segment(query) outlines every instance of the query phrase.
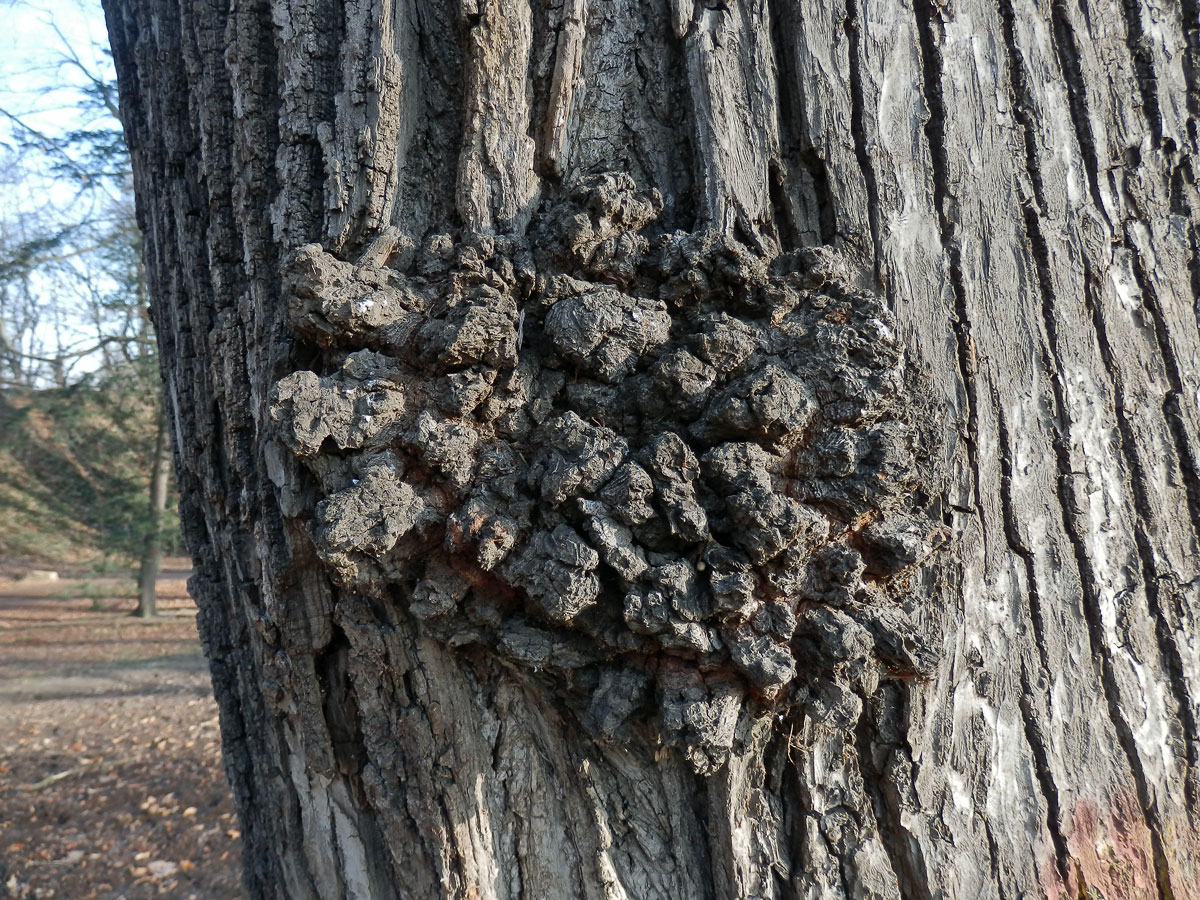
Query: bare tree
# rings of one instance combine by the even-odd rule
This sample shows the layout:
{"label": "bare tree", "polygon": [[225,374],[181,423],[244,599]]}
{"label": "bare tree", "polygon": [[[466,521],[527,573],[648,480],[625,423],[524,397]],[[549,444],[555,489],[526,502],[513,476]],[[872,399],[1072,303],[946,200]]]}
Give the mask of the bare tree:
{"label": "bare tree", "polygon": [[[63,393],[87,383],[102,400],[92,406],[95,414],[113,413],[110,428],[125,439],[115,442],[118,454],[143,457],[148,491],[136,512],[117,486],[108,500],[113,508],[88,517],[104,531],[102,546],[139,559],[139,616],[154,616],[155,582],[167,533],[165,512],[171,476],[170,450],[165,435],[153,335],[149,322],[140,237],[134,219],[129,156],[117,121],[116,81],[95,68],[56,26],[50,25],[60,40],[60,55],[45,74],[44,83],[27,98],[6,94],[0,107],[9,140],[2,170],[7,206],[0,218],[0,387],[29,394],[47,388]],[[70,118],[49,115],[64,101],[75,106]],[[114,442],[104,441],[105,447],[80,448],[85,452],[112,452]],[[8,107],[21,100],[22,109]]]}
{"label": "bare tree", "polygon": [[247,883],[254,897],[668,898],[1198,898],[1197,792],[1200,552],[1197,130],[1200,125],[1200,52],[1196,0],[877,0],[323,2],[105,0],[136,184],[202,630],[221,707],[226,764],[243,821]]}

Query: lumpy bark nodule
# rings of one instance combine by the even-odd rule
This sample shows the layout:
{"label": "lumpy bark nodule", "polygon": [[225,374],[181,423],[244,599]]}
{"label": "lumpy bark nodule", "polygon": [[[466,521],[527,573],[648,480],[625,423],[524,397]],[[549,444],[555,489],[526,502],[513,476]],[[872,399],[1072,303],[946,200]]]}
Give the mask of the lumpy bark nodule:
{"label": "lumpy bark nodule", "polygon": [[338,585],[400,606],[421,621],[421,631],[449,646],[474,645],[558,683],[546,698],[577,716],[599,740],[628,739],[629,719],[653,718],[658,738],[679,749],[697,773],[710,774],[727,762],[744,705],[763,715],[795,708],[818,672],[833,669],[878,677],[878,664],[910,676],[931,672],[934,654],[905,611],[922,602],[912,573],[948,535],[913,497],[939,494],[929,459],[934,416],[920,407],[917,379],[907,379],[894,319],[877,296],[856,287],[845,261],[829,251],[769,260],[718,232],[647,234],[664,205],[658,193],[640,194],[624,173],[585,177],[524,236],[440,235],[354,266],[308,244],[283,262],[291,332],[324,348],[324,375],[310,369],[289,374],[274,386],[270,415],[287,447],[315,478],[298,488],[279,472],[284,512],[304,522]]}
{"label": "lumpy bark nodule", "polygon": [[1198,378],[1197,11],[1194,4],[1041,0],[534,3],[475,0],[180,2],[112,0],[106,4],[133,158],[204,639],[221,708],[227,767],[243,819],[248,888],[259,897],[1123,897],[1193,898],[1200,876],[1197,834]]}

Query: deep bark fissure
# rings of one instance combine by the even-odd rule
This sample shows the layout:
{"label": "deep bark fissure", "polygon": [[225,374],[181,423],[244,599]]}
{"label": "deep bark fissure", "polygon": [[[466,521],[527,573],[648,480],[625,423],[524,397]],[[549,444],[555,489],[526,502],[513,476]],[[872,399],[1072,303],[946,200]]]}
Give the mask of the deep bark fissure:
{"label": "deep bark fissure", "polygon": [[1004,529],[1009,547],[1021,561],[1025,570],[1030,608],[1030,618],[1039,665],[1037,680],[1042,689],[1034,692],[1025,661],[1021,660],[1021,677],[1022,695],[1019,701],[1024,728],[1024,735],[1033,755],[1037,780],[1047,807],[1045,824],[1055,849],[1055,862],[1064,885],[1069,883],[1068,862],[1071,856],[1062,828],[1062,809],[1053,771],[1049,762],[1048,746],[1031,703],[1030,697],[1043,695],[1049,682],[1050,663],[1047,652],[1043,603],[1036,573],[1034,557],[1025,540],[1021,537],[1014,506],[1011,434],[1001,405],[996,398],[1001,478],[1001,500]]}
{"label": "deep bark fissure", "polygon": [[800,155],[808,170],[814,186],[814,192],[818,206],[820,235],[823,242],[832,244],[838,235],[838,225],[836,219],[836,211],[827,168],[825,162],[815,150],[809,150]]}
{"label": "deep bark fissure", "polygon": [[[1186,47],[1184,55],[1183,68],[1187,98],[1187,105],[1190,116],[1186,126],[1189,137],[1194,144],[1200,145],[1200,86],[1200,0],[1180,0],[1181,24]],[[1199,145],[1195,149],[1200,150]]]}
{"label": "deep bark fissure", "polygon": [[[1034,757],[1036,775],[1041,793],[1046,803],[1046,812],[1045,824],[1055,850],[1055,864],[1063,884],[1067,886],[1070,882],[1069,862],[1071,855],[1066,839],[1062,832],[1062,806],[1052,769],[1049,762],[1048,745],[1039,723],[1038,715],[1032,707],[1031,699],[1035,687],[1030,682],[1027,668],[1022,660],[1021,667],[1021,685],[1024,693],[1019,702],[1024,728],[1024,737]],[[1045,681],[1044,674],[1039,674],[1039,681]]]}
{"label": "deep bark fissure", "polygon": [[868,220],[872,245],[870,249],[876,285],[887,288],[882,272],[883,251],[878,217],[879,197],[877,178],[865,127],[866,116],[862,75],[863,58],[860,14],[858,0],[847,0],[843,30],[849,45],[849,67],[847,72],[851,102],[850,129],[855,154],[868,195]]}
{"label": "deep bark fissure", "polygon": [[[245,106],[243,118],[235,120],[233,132],[238,136],[234,158],[243,163],[236,171],[251,174],[249,179],[239,179],[233,184],[234,204],[238,203],[238,189],[245,189],[246,202],[258,202],[258,198],[275,198],[281,189],[275,164],[275,151],[281,141],[279,127],[281,104],[277,74],[278,63],[271,7],[266,1],[234,8],[226,38],[232,45],[234,62],[228,64],[231,88]],[[258,259],[250,256],[247,274],[251,277],[277,273],[280,253],[267,221],[258,226],[265,240],[253,241],[257,252],[265,252],[261,272],[255,270]],[[243,222],[237,229],[245,243],[251,242],[251,223]],[[265,287],[272,296],[274,285],[267,282],[256,285],[260,290]],[[256,454],[246,453],[244,461],[254,463]],[[263,323],[243,322],[246,329]],[[267,317],[264,323],[269,325],[273,317]]]}
{"label": "deep bark fissure", "polygon": [[1027,236],[1030,242],[1043,305],[1043,317],[1049,314],[1047,305],[1052,306],[1055,299],[1048,244],[1042,232],[1040,218],[1045,208],[1045,195],[1031,111],[1033,107],[1026,70],[1014,33],[1014,14],[1012,0],[1003,0],[998,4],[1003,40],[1007,55],[1008,84],[1014,117],[1021,127],[1025,170],[1030,180],[1033,194],[1022,203],[1022,212]]}
{"label": "deep bark fissure", "polygon": [[954,329],[960,383],[963,387],[966,419],[963,437],[974,493],[972,514],[978,516],[985,542],[988,533],[983,505],[979,502],[983,494],[978,456],[979,414],[978,362],[969,309],[957,228],[959,224],[952,219],[950,207],[954,202],[950,180],[951,172],[946,149],[946,112],[943,101],[941,83],[944,62],[938,43],[943,34],[942,11],[935,0],[916,0],[913,5],[922,63],[921,93],[929,114],[923,128],[930,155],[934,206],[938,218],[940,238],[954,300]]}
{"label": "deep bark fissure", "polygon": [[[899,682],[883,683],[875,698],[862,696],[863,710],[857,726],[855,746],[871,811],[889,862],[894,873],[901,900],[933,900],[934,895],[922,868],[912,857],[912,844],[904,838],[899,803],[890,803],[884,789],[891,782],[886,763],[891,756],[904,750],[911,757],[911,750],[905,744],[892,740],[881,740],[879,732],[870,717],[880,715],[876,705],[891,701],[903,711],[907,706],[908,687]],[[884,754],[884,765],[876,765],[876,754]],[[892,711],[898,721],[904,722],[903,713]],[[906,740],[907,734],[898,735],[900,741]],[[894,785],[892,789],[898,793],[901,785]]]}
{"label": "deep bark fissure", "polygon": [[[446,834],[454,834],[455,812],[445,793],[436,791],[429,799],[422,793],[414,792],[405,798],[405,811],[414,825],[413,833],[421,837],[420,845],[423,855],[435,877],[431,880],[448,891],[457,887],[460,892],[471,881],[464,853],[468,849],[456,842],[439,848],[427,832],[431,827],[439,827]],[[406,728],[420,731],[422,742],[428,747],[437,747],[436,742],[428,741],[428,736],[438,733],[433,712],[420,704],[419,698],[428,693],[428,683],[433,676],[425,671],[419,659],[415,658],[413,668],[405,671],[404,678],[409,697],[413,700],[410,708],[419,719],[417,727],[406,724]],[[411,779],[415,783],[420,784],[419,770],[429,768],[437,769],[440,762],[428,759],[405,760],[407,765],[396,775],[397,781]],[[413,680],[417,676],[427,684],[419,689]],[[437,826],[430,822],[431,817],[436,820]]]}
{"label": "deep bark fissure", "polygon": [[[1191,193],[1191,202],[1195,205],[1195,209],[1189,219],[1187,234],[1188,257],[1187,262],[1192,298],[1191,310],[1195,326],[1200,332],[1200,227],[1196,224],[1200,217],[1200,186],[1196,185],[1193,168],[1188,164],[1187,170]],[[1189,210],[1186,204],[1181,201],[1180,215],[1189,215]],[[1184,167],[1180,165],[1176,169],[1182,181]]]}
{"label": "deep bark fissure", "polygon": [[[801,802],[785,805],[783,812],[783,826],[787,841],[788,856],[793,864],[792,880],[788,884],[789,888],[795,884],[797,871],[804,871],[812,862],[805,846],[805,825],[808,811]],[[793,763],[793,729],[797,723],[788,720],[786,732],[782,728],[777,739],[781,747],[775,758],[781,770],[779,780],[782,794],[798,798],[802,796],[803,786],[799,767]]]}
{"label": "deep bark fissure", "polygon": [[[819,239],[823,244],[833,244],[838,236],[835,199],[833,195],[826,163],[817,149],[805,111],[804,84],[797,71],[792,43],[785,37],[784,28],[797,28],[804,17],[803,5],[771,0],[771,36],[778,74],[779,103],[777,121],[784,161],[802,167],[807,175],[817,212]],[[782,201],[777,204],[785,213],[783,220],[789,224],[788,241],[781,247],[786,252],[801,247],[799,230],[788,205]],[[779,186],[773,188],[778,193],[782,193],[787,174],[778,171]]]}
{"label": "deep bark fissure", "polygon": [[[392,31],[405,35],[404,47],[414,51],[411,58],[404,58],[398,84],[389,84],[387,104],[394,104],[399,115],[411,115],[413,122],[401,122],[399,129],[409,129],[404,155],[395,161],[396,175],[377,175],[393,185],[390,219],[379,223],[385,228],[392,224],[415,239],[445,227],[457,227],[456,173],[464,139],[463,108],[459,86],[465,76],[460,52],[461,26],[457,9],[450,9],[446,0],[405,0],[394,5]],[[339,42],[339,60],[352,50],[353,25],[347,20],[345,37]],[[346,113],[341,98],[348,88],[343,82],[330,99]],[[299,243],[321,237],[320,231],[305,236]],[[350,65],[342,61],[338,71],[346,73]],[[367,242],[377,234],[369,231],[362,236]],[[327,234],[333,224],[326,215],[325,230]]]}
{"label": "deep bark fissure", "polygon": [[1194,281],[1195,274],[1194,260],[1195,254],[1193,233],[1193,225],[1190,219],[1190,207],[1187,194],[1190,187],[1193,198],[1195,194],[1195,181],[1188,158],[1179,158],[1172,163],[1169,181],[1170,213],[1188,220],[1188,244],[1190,252],[1187,263],[1190,274]]}
{"label": "deep bark fissure", "polygon": [[1158,81],[1152,57],[1147,46],[1148,39],[1141,17],[1142,4],[1137,0],[1122,0],[1121,7],[1126,23],[1126,43],[1133,62],[1135,77],[1142,100],[1141,107],[1146,122],[1149,128],[1154,148],[1163,144],[1163,122],[1157,92]]}
{"label": "deep bark fissure", "polygon": [[[1145,271],[1141,256],[1131,235],[1126,231],[1124,248],[1130,253],[1131,270],[1143,301],[1144,308],[1150,313],[1158,358],[1162,364],[1169,386],[1162,402],[1163,416],[1173,439],[1176,462],[1185,473],[1190,467],[1194,472],[1196,465],[1182,416],[1174,414],[1173,410],[1180,408],[1181,400],[1186,394],[1177,354],[1160,303],[1153,286]],[[1193,538],[1200,542],[1200,487],[1193,479],[1191,484],[1185,484],[1188,512]],[[1115,365],[1115,358],[1110,348],[1106,359]]]}
{"label": "deep bark fissure", "polygon": [[367,757],[363,742],[358,704],[350,674],[349,658],[354,648],[346,633],[335,617],[329,642],[315,654],[313,663],[322,696],[322,713],[329,735],[333,758],[341,775],[347,777],[356,788],[361,788],[360,777],[364,761]]}
{"label": "deep bark fissure", "polygon": [[1108,216],[1109,212],[1101,195],[1099,176],[1101,164],[1092,129],[1087,102],[1087,82],[1084,74],[1074,27],[1067,8],[1067,0],[1051,0],[1051,11],[1053,27],[1052,40],[1066,88],[1073,127],[1095,207],[1100,214]]}
{"label": "deep bark fissure", "polygon": [[312,27],[319,35],[318,40],[323,39],[321,57],[314,61],[318,69],[314,76],[314,84],[331,86],[329,90],[307,91],[311,95],[315,95],[316,104],[310,124],[310,132],[306,137],[312,156],[308,188],[310,195],[306,205],[311,216],[296,228],[295,233],[285,232],[289,241],[298,242],[317,232],[325,211],[325,194],[328,174],[325,170],[325,157],[318,123],[330,123],[336,121],[335,98],[345,89],[343,68],[339,65],[341,48],[347,41],[346,3],[341,0],[318,0],[324,3],[325,14],[316,16]]}
{"label": "deep bark fissure", "polygon": [[1001,854],[993,828],[990,823],[985,823],[984,830],[987,843],[989,864],[993,881],[996,885],[999,900],[1007,900],[1007,893],[1004,887],[1005,880],[1002,876],[1001,865]]}
{"label": "deep bark fissure", "polygon": [[[426,841],[414,840],[409,865],[422,872],[432,873],[429,879],[430,883],[436,881],[445,884],[446,872],[442,869],[440,856],[436,855],[433,845]],[[414,804],[406,797],[405,802],[398,804],[388,812],[401,815],[408,834],[420,836],[427,827],[427,819],[418,815],[417,809],[427,815],[429,810],[418,798]],[[394,696],[402,700],[406,715],[421,715],[424,727],[428,728],[428,722],[417,703],[418,694],[412,669],[406,667],[399,674],[400,689]],[[408,771],[406,765],[401,765],[392,777],[399,781],[411,778],[416,782],[416,773]],[[448,823],[447,813],[442,800],[437,798],[437,811],[443,823]],[[392,866],[401,865],[392,851],[388,853]],[[417,760],[417,766],[428,766],[427,760]]]}
{"label": "deep bark fissure", "polygon": [[1186,438],[1182,394],[1170,390],[1164,400],[1163,407],[1165,417],[1174,439],[1191,522],[1193,533],[1200,536],[1200,461]]}

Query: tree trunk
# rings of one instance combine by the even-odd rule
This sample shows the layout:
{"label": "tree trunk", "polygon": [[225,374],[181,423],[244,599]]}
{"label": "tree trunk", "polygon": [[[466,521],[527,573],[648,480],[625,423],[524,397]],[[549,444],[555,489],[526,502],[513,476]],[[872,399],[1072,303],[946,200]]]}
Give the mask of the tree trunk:
{"label": "tree trunk", "polygon": [[105,0],[135,175],[201,629],[221,709],[226,765],[243,822],[247,884],[254,897],[671,898],[1199,898],[1200,457],[1200,198],[1196,184],[1200,72],[1197,0],[763,0],[618,2]]}
{"label": "tree trunk", "polygon": [[148,512],[147,532],[144,541],[138,576],[139,594],[138,617],[151,618],[157,616],[156,599],[156,585],[162,557],[163,543],[163,518],[166,508],[170,474],[170,449],[168,443],[166,416],[160,405],[160,411],[157,417],[156,434],[149,481]]}

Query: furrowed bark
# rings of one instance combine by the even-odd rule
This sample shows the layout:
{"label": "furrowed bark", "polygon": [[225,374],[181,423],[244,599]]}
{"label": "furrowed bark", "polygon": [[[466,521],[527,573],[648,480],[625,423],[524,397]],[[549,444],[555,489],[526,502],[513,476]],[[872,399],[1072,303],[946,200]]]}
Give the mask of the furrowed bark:
{"label": "furrowed bark", "polygon": [[1200,733],[1199,244],[1197,25],[1192,1],[968,0],[503,3],[498,0],[252,0],[241,3],[105,0],[137,186],[201,629],[221,706],[226,765],[243,821],[247,885],[254,897],[878,898],[1199,897]]}

